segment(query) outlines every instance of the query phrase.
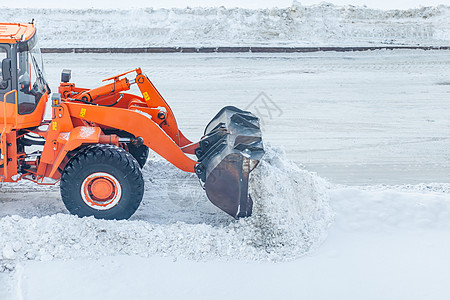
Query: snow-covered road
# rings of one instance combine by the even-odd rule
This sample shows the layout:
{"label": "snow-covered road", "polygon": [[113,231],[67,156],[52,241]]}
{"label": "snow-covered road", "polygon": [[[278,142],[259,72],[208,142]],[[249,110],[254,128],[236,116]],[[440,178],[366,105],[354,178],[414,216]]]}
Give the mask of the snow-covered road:
{"label": "snow-covered road", "polygon": [[[0,277],[0,299],[149,299],[226,299],[237,296],[250,299],[447,299],[450,289],[448,285],[450,258],[450,171],[450,119],[450,57],[446,51],[376,51],[360,53],[327,53],[276,55],[235,54],[193,55],[188,54],[138,55],[49,54],[44,57],[52,89],[56,88],[62,68],[71,68],[74,82],[81,86],[94,87],[104,78],[141,65],[173,108],[181,128],[193,139],[199,138],[206,123],[224,105],[235,105],[259,111],[264,123],[264,137],[271,145],[263,163],[253,174],[252,186],[256,209],[253,218],[235,222],[208,202],[195,177],[181,172],[156,156],[152,156],[144,169],[146,189],[142,205],[130,221],[106,221],[89,218],[81,219],[68,215],[55,187],[37,187],[27,184],[3,185],[0,195]],[[298,164],[290,163],[278,148],[281,144],[285,146],[287,156]],[[317,171],[318,177],[308,171]]]}

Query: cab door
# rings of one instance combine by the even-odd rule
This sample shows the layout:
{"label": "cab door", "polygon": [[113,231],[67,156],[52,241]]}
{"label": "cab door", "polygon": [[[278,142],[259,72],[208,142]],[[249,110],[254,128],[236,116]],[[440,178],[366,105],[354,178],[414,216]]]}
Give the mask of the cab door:
{"label": "cab door", "polygon": [[17,54],[14,59],[17,66],[15,66],[13,72],[17,72],[16,78],[16,82],[13,82],[13,87],[17,84],[17,116],[18,120],[16,128],[19,129],[39,126],[41,123],[44,115],[50,89],[44,77],[43,70],[43,65],[42,58],[39,47],[31,42],[26,42],[28,43],[27,47],[17,47]]}
{"label": "cab door", "polygon": [[0,182],[9,181],[14,181],[11,177],[17,174],[17,159],[16,136],[16,131],[14,130],[17,126],[18,117],[17,106],[17,91],[14,86],[15,80],[13,80],[16,75],[11,58],[11,48],[7,45],[0,45],[0,59],[1,63],[0,80]]}
{"label": "cab door", "polygon": [[9,131],[17,125],[17,91],[12,83],[16,82],[13,79],[15,75],[14,68],[10,53],[11,51],[9,45],[0,45],[0,58],[1,62],[0,81],[0,133],[5,130]]}

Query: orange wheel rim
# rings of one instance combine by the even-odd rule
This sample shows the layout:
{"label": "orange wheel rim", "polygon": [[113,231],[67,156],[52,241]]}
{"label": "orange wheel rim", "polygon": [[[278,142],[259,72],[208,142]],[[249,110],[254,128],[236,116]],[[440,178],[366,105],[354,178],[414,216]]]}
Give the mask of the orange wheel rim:
{"label": "orange wheel rim", "polygon": [[115,206],[120,201],[122,193],[122,189],[119,181],[115,177],[110,174],[102,172],[97,172],[92,174],[85,178],[81,186],[81,195],[84,202],[89,206],[98,210],[106,210],[111,208]]}

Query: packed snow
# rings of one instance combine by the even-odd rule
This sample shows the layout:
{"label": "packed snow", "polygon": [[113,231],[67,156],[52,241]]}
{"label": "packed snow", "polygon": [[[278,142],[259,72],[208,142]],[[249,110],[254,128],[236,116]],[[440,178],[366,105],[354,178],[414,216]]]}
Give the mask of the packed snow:
{"label": "packed snow", "polygon": [[450,46],[450,7],[443,5],[401,10],[380,10],[354,6],[338,6],[328,3],[306,6],[294,1],[291,6],[284,8],[268,8],[254,9],[215,7],[174,8],[170,9],[138,8],[126,10],[114,9],[86,9],[4,8],[0,9],[0,19],[5,22],[25,22],[36,19],[42,47],[105,47],[204,46],[352,46],[398,45]]}
{"label": "packed snow", "polygon": [[[295,163],[288,161],[280,150],[268,147],[265,158],[261,162],[261,166],[252,173],[251,185],[255,208],[252,218],[235,221],[212,207],[203,193],[190,200],[199,202],[194,205],[184,206],[181,213],[190,215],[190,219],[183,222],[183,217],[178,218],[179,205],[173,205],[172,199],[182,199],[190,188],[174,190],[170,177],[190,185],[194,183],[196,188],[201,191],[198,181],[190,174],[185,174],[158,157],[151,158],[144,170],[148,195],[133,221],[108,221],[91,218],[80,219],[72,215],[58,213],[59,209],[55,211],[47,211],[48,216],[27,218],[17,215],[5,216],[5,210],[1,211],[0,228],[2,235],[0,241],[0,259],[3,270],[8,269],[15,262],[26,260],[35,260],[46,261],[56,259],[99,258],[103,256],[128,255],[136,255],[144,257],[159,255],[198,260],[213,259],[271,260],[276,261],[292,260],[305,254],[324,240],[333,215],[330,208],[326,182],[315,175],[299,168]],[[155,223],[152,213],[156,209],[166,210],[168,220],[161,224]],[[35,212],[30,206],[26,216],[39,215],[39,211]],[[214,212],[216,216],[203,217]],[[151,196],[157,190],[156,198]],[[19,202],[16,206],[24,205]]]}

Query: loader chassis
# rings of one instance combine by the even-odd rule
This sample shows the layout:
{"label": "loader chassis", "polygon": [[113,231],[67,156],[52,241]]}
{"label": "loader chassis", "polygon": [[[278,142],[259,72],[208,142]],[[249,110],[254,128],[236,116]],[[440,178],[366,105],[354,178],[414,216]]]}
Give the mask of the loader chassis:
{"label": "loader chassis", "polygon": [[[51,91],[45,76],[34,24],[0,23],[0,58],[2,62],[0,88],[0,149],[1,153],[0,172],[0,182],[15,182],[24,178],[40,184],[54,184],[60,181],[61,195],[68,210],[75,215],[111,219],[125,219],[130,217],[138,207],[143,195],[143,181],[140,169],[145,164],[149,148],[183,171],[196,173],[204,185],[208,198],[217,206],[235,218],[249,216],[252,208],[252,201],[248,192],[248,176],[264,154],[258,117],[233,107],[227,107],[221,110],[205,129],[205,135],[199,142],[193,143],[182,134],[178,127],[172,110],[150,80],[139,68],[105,79],[105,85],[91,89],[78,87],[70,82],[71,70],[63,70],[58,93],[54,93],[51,100],[52,120],[42,120]],[[132,84],[137,84],[142,96],[126,93]]]}

